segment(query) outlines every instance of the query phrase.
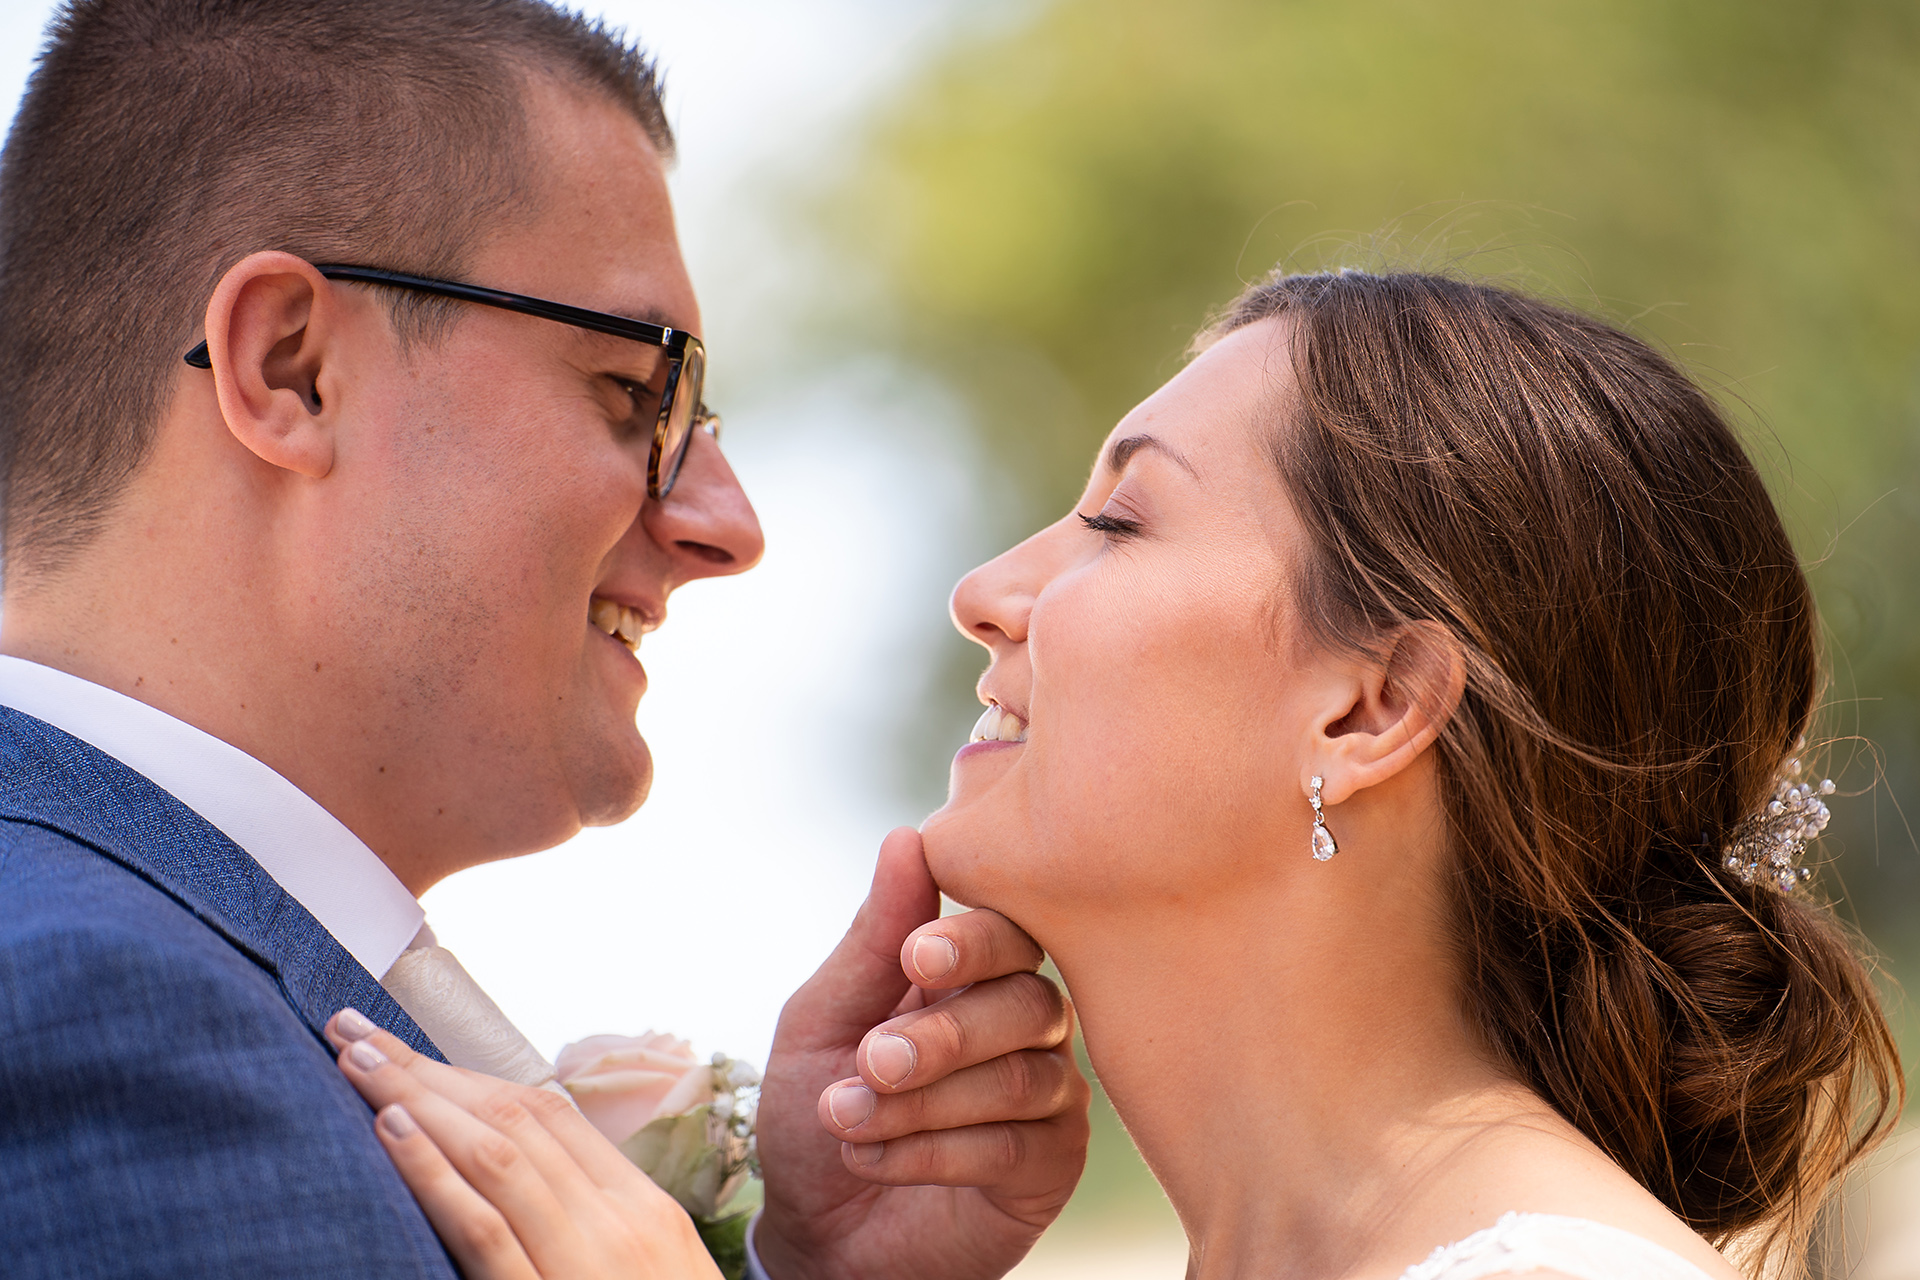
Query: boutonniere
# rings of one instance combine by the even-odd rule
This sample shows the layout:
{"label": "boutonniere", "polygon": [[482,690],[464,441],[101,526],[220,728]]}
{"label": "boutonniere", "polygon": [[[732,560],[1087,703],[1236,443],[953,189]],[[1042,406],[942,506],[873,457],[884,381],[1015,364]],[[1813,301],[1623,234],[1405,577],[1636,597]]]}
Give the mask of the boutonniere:
{"label": "boutonniere", "polygon": [[744,1272],[746,1230],[756,1206],[741,1195],[758,1170],[754,1133],[760,1074],[751,1064],[718,1054],[703,1063],[688,1043],[666,1034],[648,1032],[639,1037],[597,1036],[564,1047],[555,1064],[556,1075],[588,1120],[637,1166],[687,1210],[725,1277],[735,1280]]}

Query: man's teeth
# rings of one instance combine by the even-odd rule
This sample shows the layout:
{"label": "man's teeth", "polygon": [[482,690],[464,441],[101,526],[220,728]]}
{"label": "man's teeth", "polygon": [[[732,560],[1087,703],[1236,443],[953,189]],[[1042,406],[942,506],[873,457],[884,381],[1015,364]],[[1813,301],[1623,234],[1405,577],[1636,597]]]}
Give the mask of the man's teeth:
{"label": "man's teeth", "polygon": [[995,703],[990,703],[974,726],[970,738],[971,742],[995,741],[1008,742],[1025,742],[1028,724],[1018,716]]}
{"label": "man's teeth", "polygon": [[631,649],[636,649],[644,632],[642,615],[635,610],[606,599],[596,597],[591,601],[589,615],[591,624],[604,633],[618,638]]}

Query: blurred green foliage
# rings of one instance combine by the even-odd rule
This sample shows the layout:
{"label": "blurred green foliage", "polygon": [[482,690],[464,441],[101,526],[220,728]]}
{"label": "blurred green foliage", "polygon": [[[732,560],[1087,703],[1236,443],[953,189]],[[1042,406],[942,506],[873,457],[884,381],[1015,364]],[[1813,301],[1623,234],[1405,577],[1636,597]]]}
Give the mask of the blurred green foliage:
{"label": "blurred green foliage", "polygon": [[[1680,355],[1737,410],[1809,563],[1827,620],[1834,677],[1828,728],[1864,734],[1885,752],[1885,782],[1862,754],[1842,779],[1871,793],[1839,809],[1834,846],[1853,911],[1899,972],[1920,972],[1920,861],[1898,803],[1920,795],[1920,441],[1920,4],[1905,0],[1602,0],[1546,5],[1515,0],[1061,0],[952,46],[881,111],[829,213],[850,259],[878,276],[870,337],[940,375],[964,398],[1012,513],[1003,535],[1023,534],[1068,508],[1110,424],[1179,367],[1187,340],[1210,312],[1278,261],[1300,269],[1398,262],[1494,275],[1607,315]],[[949,660],[957,702],[980,662],[957,645]],[[919,723],[965,723],[959,707]]]}

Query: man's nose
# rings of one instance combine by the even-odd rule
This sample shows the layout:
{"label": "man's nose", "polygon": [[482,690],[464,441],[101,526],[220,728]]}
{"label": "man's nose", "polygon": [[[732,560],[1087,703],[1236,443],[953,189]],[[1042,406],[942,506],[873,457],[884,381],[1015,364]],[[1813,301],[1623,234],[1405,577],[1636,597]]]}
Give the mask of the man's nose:
{"label": "man's nose", "polygon": [[681,564],[683,579],[734,574],[747,570],[759,561],[764,551],[764,538],[756,513],[713,436],[703,431],[695,433],[675,484],[666,499],[644,503],[641,521],[656,544],[672,553]]}

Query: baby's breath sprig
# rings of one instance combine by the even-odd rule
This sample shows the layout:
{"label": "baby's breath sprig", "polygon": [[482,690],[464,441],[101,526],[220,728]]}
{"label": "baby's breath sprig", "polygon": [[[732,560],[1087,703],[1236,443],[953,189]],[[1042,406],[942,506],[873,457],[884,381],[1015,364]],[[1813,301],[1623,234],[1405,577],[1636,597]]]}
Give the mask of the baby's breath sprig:
{"label": "baby's breath sprig", "polygon": [[1816,783],[1806,780],[1804,765],[1798,754],[1805,746],[1804,738],[1795,745],[1795,754],[1782,763],[1772,794],[1759,813],[1741,822],[1723,851],[1723,866],[1745,885],[1762,885],[1790,893],[1811,880],[1811,870],[1798,864],[1808,842],[1819,837],[1832,817],[1823,797],[1833,794],[1836,784],[1829,778]]}

